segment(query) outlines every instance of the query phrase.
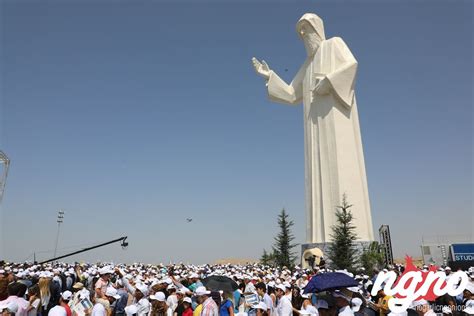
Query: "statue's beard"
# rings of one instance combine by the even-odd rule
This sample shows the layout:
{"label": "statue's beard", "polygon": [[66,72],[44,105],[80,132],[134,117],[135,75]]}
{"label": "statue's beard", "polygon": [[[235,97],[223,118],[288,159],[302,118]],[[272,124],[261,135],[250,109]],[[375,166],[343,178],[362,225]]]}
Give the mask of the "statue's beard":
{"label": "statue's beard", "polygon": [[305,48],[308,56],[313,56],[317,51],[320,45],[320,43],[319,41],[310,39],[311,40],[305,40],[304,43]]}

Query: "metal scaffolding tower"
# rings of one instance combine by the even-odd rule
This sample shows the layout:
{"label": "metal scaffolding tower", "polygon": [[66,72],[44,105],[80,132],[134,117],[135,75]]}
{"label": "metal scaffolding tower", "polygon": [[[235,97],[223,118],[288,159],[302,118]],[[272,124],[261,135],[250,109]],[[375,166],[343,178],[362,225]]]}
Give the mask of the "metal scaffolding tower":
{"label": "metal scaffolding tower", "polygon": [[380,243],[384,250],[385,261],[386,265],[392,265],[393,263],[393,256],[392,249],[390,232],[389,227],[388,225],[382,225],[379,229],[379,231]]}

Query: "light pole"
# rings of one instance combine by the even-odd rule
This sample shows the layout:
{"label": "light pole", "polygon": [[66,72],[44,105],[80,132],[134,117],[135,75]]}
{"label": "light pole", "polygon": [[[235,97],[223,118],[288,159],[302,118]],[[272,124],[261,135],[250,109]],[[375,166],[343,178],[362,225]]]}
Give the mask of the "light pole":
{"label": "light pole", "polygon": [[56,257],[58,244],[59,238],[60,229],[60,225],[63,223],[64,217],[65,212],[61,210],[59,210],[57,218],[58,227],[57,230],[56,240],[55,244],[54,257]]}
{"label": "light pole", "polygon": [[3,164],[3,169],[2,173],[0,177],[0,203],[2,200],[3,194],[4,194],[6,179],[7,178],[10,161],[6,154],[0,150],[0,165]]}

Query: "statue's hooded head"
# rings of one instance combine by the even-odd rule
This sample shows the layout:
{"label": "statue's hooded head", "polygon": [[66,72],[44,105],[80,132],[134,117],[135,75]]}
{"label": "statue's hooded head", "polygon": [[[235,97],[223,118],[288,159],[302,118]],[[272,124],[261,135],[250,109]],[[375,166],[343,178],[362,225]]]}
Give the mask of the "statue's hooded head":
{"label": "statue's hooded head", "polygon": [[305,13],[300,19],[297,23],[296,28],[298,34],[303,41],[308,55],[313,56],[319,47],[321,42],[325,39],[324,27],[322,19],[315,14],[311,13]]}

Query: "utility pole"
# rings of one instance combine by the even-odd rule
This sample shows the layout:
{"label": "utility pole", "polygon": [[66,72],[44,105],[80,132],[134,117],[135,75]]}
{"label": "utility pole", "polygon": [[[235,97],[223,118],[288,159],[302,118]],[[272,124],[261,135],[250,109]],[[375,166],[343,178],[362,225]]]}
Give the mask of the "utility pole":
{"label": "utility pole", "polygon": [[5,188],[6,180],[8,173],[9,166],[10,162],[9,158],[7,157],[5,153],[0,150],[0,165],[4,164],[3,165],[3,168],[2,173],[0,177],[0,203],[1,203],[3,196]]}
{"label": "utility pole", "polygon": [[58,227],[57,230],[56,240],[55,244],[54,257],[56,257],[58,244],[60,231],[60,225],[63,223],[64,217],[65,212],[61,210],[59,210],[57,218]]}

